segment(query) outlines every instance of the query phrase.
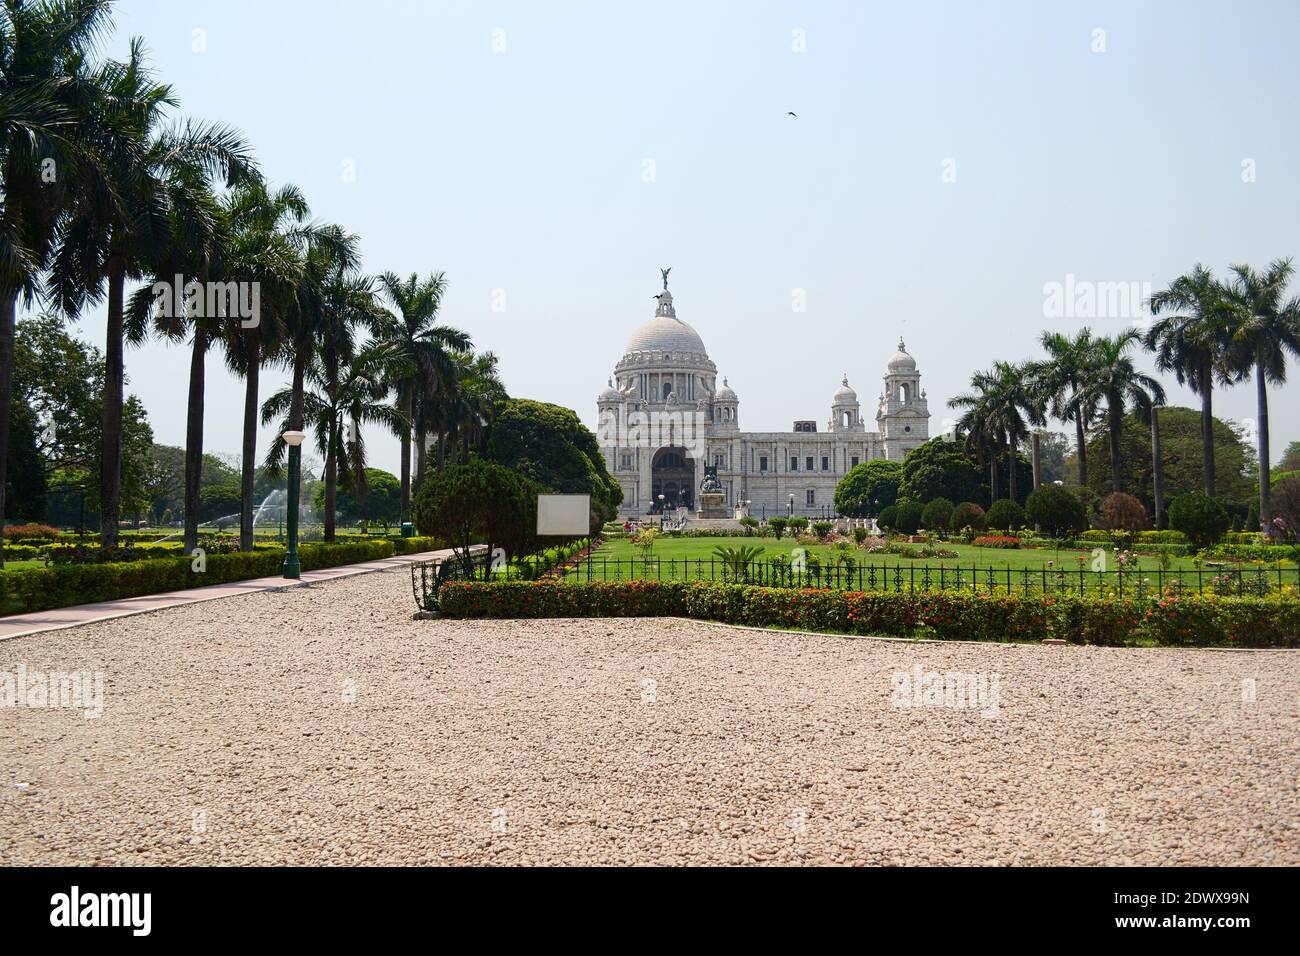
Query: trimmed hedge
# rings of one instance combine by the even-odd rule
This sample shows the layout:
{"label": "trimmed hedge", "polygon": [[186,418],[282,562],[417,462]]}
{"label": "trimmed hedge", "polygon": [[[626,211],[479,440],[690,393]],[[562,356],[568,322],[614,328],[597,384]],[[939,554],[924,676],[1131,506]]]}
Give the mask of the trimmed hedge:
{"label": "trimmed hedge", "polygon": [[1076,644],[1256,647],[1300,647],[1300,602],[1293,597],[1273,598],[1166,597],[1162,599],[1082,598],[1078,596],[935,591],[902,593],[770,588],[709,582],[667,582],[649,581],[573,583],[516,581],[503,583],[456,581],[442,587],[441,604],[444,616],[464,618],[643,617],[680,616],[743,625],[900,637],[921,636],[947,640],[1034,641],[1052,637]]}
{"label": "trimmed hedge", "polygon": [[[205,572],[193,572],[191,556],[124,562],[73,564],[23,571],[0,573],[0,613],[10,614],[45,610],[278,575],[282,569],[284,550],[261,550],[248,553],[208,554]],[[363,538],[330,544],[306,542],[297,548],[303,572],[435,549],[436,539],[420,538],[367,540]]]}

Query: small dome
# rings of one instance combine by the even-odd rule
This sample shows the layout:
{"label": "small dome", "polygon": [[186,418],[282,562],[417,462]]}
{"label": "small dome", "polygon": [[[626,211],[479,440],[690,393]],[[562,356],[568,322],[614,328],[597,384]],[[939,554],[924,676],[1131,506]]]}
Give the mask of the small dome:
{"label": "small dome", "polygon": [[724,376],[723,387],[717,393],[715,397],[716,401],[729,401],[734,402],[738,400],[736,394],[729,386],[726,378]]}
{"label": "small dome", "polygon": [[616,402],[622,400],[622,395],[617,388],[613,387],[612,378],[608,380],[607,388],[600,393],[599,400],[603,402],[608,401],[612,401]]}
{"label": "small dome", "polygon": [[887,367],[889,372],[906,372],[915,371],[916,367],[915,359],[911,355],[906,352],[903,340],[900,338],[898,345],[898,349],[889,360]]}
{"label": "small dome", "polygon": [[840,386],[834,394],[833,400],[834,404],[853,404],[858,402],[858,398],[856,392],[849,384],[845,375]]}

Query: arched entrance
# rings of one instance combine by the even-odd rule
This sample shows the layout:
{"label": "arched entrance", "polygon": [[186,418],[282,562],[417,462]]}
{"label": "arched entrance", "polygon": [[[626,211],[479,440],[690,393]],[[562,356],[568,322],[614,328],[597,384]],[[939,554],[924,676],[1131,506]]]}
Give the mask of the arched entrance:
{"label": "arched entrance", "polygon": [[676,446],[659,449],[652,460],[651,473],[653,506],[658,508],[660,494],[664,495],[665,506],[671,508],[679,505],[693,508],[695,470],[693,460],[687,456],[685,449]]}

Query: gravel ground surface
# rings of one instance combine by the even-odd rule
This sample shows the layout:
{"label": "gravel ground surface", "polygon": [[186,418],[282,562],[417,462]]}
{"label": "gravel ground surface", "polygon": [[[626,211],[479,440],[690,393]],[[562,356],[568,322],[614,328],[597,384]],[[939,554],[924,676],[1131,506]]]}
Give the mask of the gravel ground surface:
{"label": "gravel ground surface", "polygon": [[[0,864],[596,863],[601,864],[1299,864],[1297,796],[1300,652],[1171,651],[909,643],[758,632],[680,621],[616,620],[491,623],[415,621],[405,571],[240,597],[0,642],[0,671],[103,671],[104,715],[89,720],[73,709],[0,708]],[[915,669],[984,675],[990,695],[981,707],[894,706]]]}

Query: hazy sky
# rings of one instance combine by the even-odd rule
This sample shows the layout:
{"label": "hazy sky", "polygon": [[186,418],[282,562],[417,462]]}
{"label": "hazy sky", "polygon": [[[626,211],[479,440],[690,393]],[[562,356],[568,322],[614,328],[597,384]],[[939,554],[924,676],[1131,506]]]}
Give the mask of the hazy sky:
{"label": "hazy sky", "polygon": [[[871,421],[885,363],[901,333],[920,366],[937,429],[974,369],[1034,355],[1040,329],[1091,326],[1107,334],[1131,323],[1123,317],[1047,316],[1047,283],[1150,283],[1156,290],[1200,260],[1216,269],[1300,253],[1300,69],[1300,5],[1294,2],[948,3],[489,3],[127,0],[119,5],[108,52],[121,56],[131,35],[144,35],[159,74],[174,85],[187,115],[237,125],[252,142],[268,179],[300,185],[318,217],[360,234],[368,271],[445,271],[450,282],[442,316],[498,355],[509,392],[570,406],[594,425],[595,399],[634,328],[652,315],[660,268],[669,265],[678,316],[695,327],[739,398],[742,429],[788,429],[795,418],[825,420],[842,372],[857,389]],[[183,444],[187,350],[155,343],[127,353],[128,389],[143,398],[160,443]],[[238,452],[243,387],[210,357],[205,448]],[[1292,384],[1270,392],[1274,454],[1300,435],[1300,363],[1293,362]],[[1219,395],[1221,417],[1254,418],[1254,388],[1245,384]],[[371,435],[372,463],[396,471],[396,441]],[[78,332],[102,347],[102,312],[82,317]],[[1171,403],[1195,404],[1169,377]],[[283,374],[267,372],[264,395],[279,387]]]}

